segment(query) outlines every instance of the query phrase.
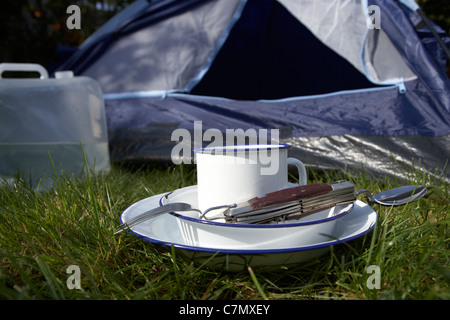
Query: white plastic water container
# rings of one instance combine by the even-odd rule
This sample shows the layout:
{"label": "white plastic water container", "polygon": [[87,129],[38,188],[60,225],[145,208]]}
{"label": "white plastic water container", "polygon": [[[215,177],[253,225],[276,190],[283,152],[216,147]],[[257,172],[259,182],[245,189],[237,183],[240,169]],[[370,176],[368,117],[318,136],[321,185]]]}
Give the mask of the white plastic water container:
{"label": "white plastic water container", "polygon": [[[110,166],[105,109],[102,90],[93,79],[85,77],[74,77],[70,71],[56,74],[55,78],[49,79],[47,71],[42,66],[34,64],[15,64],[5,63],[0,65],[0,183],[11,183],[18,177],[25,179],[34,188],[48,189],[53,186],[56,176],[62,173],[69,177],[86,174],[86,163],[91,173],[97,173],[109,170]],[[3,78],[4,71],[38,72],[41,78],[18,79],[14,78]]]}

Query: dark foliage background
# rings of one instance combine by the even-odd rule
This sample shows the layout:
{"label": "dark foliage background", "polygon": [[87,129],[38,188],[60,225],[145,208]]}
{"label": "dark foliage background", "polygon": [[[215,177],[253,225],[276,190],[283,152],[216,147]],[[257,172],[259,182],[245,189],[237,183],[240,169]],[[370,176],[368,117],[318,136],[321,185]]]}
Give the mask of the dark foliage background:
{"label": "dark foliage background", "polygon": [[[98,1],[80,0],[76,1],[72,0],[8,0],[0,2],[0,62],[23,62],[38,63],[48,67],[58,62],[56,54],[57,48],[59,52],[70,51],[70,47],[77,47],[90,35],[114,15],[135,0],[104,0]],[[66,12],[69,5],[78,5],[81,10],[81,29],[75,29],[69,30],[65,24],[71,14]]]}

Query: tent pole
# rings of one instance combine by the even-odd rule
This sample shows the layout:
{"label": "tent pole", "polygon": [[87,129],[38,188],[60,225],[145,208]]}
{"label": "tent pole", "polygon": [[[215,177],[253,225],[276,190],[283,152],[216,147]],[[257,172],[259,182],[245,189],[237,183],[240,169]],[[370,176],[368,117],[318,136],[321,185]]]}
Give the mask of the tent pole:
{"label": "tent pole", "polygon": [[425,14],[421,8],[418,8],[417,11],[420,16],[421,16],[425,23],[432,33],[444,51],[448,59],[450,59],[450,51],[443,41],[439,36],[434,28],[429,21]]}

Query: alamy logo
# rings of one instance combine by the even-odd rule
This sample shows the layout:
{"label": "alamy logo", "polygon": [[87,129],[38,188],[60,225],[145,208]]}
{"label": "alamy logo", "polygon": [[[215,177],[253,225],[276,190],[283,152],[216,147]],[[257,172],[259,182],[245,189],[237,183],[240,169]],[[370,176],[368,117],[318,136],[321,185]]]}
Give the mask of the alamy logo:
{"label": "alamy logo", "polygon": [[66,282],[67,288],[71,290],[74,289],[81,289],[81,285],[80,278],[81,274],[80,273],[80,267],[76,265],[71,265],[67,267],[66,272],[67,274],[71,274],[68,278]]}
{"label": "alamy logo", "polygon": [[376,5],[372,5],[368,7],[368,11],[367,26],[369,29],[381,29],[381,14],[380,7]]}
{"label": "alamy logo", "polygon": [[69,5],[66,11],[67,14],[71,14],[66,21],[66,25],[69,30],[77,29],[81,29],[81,11],[79,6],[77,5]]}
{"label": "alamy logo", "polygon": [[381,287],[380,271],[380,267],[376,265],[371,265],[367,267],[366,272],[366,273],[370,274],[366,282],[366,285],[368,289],[380,289]]}
{"label": "alamy logo", "polygon": [[[279,129],[255,129],[251,128],[244,131],[243,129],[226,129],[224,133],[218,129],[210,128],[204,131],[202,121],[194,121],[193,138],[189,130],[180,128],[173,131],[170,140],[178,143],[173,148],[171,154],[171,159],[174,164],[189,164],[196,163],[195,152],[193,157],[192,154],[194,148],[228,146],[257,145],[278,145],[279,141]],[[262,172],[263,175],[271,175],[278,171],[278,154],[275,149],[271,151],[267,149],[259,151],[258,158],[263,159],[264,165],[268,165],[267,171]],[[230,148],[225,152],[230,154],[235,153],[234,149]],[[236,161],[242,159],[238,157]],[[210,142],[205,146],[204,144]]]}

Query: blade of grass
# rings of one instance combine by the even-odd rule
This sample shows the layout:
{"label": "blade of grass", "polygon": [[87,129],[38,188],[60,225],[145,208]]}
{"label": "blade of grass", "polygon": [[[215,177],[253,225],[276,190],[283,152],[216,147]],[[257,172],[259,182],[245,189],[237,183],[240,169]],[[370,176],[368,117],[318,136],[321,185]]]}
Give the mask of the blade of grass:
{"label": "blade of grass", "polygon": [[264,300],[269,300],[259,282],[252,268],[249,265],[248,269],[249,273],[254,284],[258,292]]}

